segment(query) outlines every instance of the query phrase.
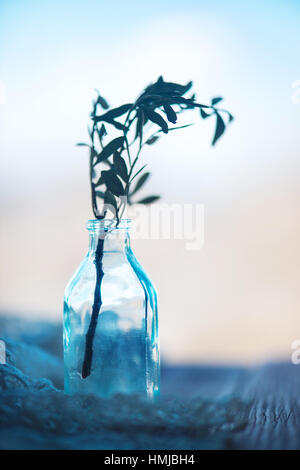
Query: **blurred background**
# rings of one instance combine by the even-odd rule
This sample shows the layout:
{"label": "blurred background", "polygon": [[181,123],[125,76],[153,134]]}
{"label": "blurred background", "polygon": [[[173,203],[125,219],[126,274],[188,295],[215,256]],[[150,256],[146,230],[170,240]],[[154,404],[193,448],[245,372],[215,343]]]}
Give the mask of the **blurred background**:
{"label": "blurred background", "polygon": [[166,203],[203,203],[205,208],[205,242],[201,251],[186,251],[184,241],[135,241],[132,248],[158,289],[162,357],[169,362],[196,363],[237,363],[250,364],[266,360],[291,357],[291,341],[300,337],[300,220],[300,166],[299,157],[300,135],[300,96],[295,87],[300,79],[300,4],[298,0],[246,1],[154,0],[150,3],[138,1],[62,0],[0,0],[0,91],[1,211],[0,253],[1,315],[17,315],[32,319],[61,321],[63,293],[66,284],[86,252],[88,240],[85,223],[91,216],[87,153],[85,149],[75,147],[75,142],[87,140],[87,124],[95,87],[114,106],[131,101],[148,84],[162,74],[165,80],[184,83],[192,79],[199,101],[206,104],[214,96],[224,96],[224,105],[237,118],[214,149],[210,147],[214,123],[192,116],[196,125],[168,136],[146,150],[144,157],[153,176],[147,186],[147,193],[161,194]]}

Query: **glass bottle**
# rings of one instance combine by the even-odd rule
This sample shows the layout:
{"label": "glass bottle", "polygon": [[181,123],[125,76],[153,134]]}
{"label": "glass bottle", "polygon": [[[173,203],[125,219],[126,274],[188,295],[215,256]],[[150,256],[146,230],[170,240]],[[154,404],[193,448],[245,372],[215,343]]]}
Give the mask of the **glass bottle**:
{"label": "glass bottle", "polygon": [[131,249],[129,236],[130,220],[121,220],[118,225],[115,219],[99,220],[88,220],[87,227],[89,234],[89,248],[87,254],[65,289],[63,329],[64,333],[64,362],[65,392],[69,394],[78,393],[91,393],[106,397],[119,393],[138,394],[153,398],[159,394],[159,352],[158,339],[157,296],[154,286],[135,257]]}

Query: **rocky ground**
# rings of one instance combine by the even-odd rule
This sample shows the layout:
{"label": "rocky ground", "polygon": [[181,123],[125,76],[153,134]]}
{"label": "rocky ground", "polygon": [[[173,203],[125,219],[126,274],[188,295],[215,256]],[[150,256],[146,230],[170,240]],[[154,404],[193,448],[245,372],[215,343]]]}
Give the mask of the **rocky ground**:
{"label": "rocky ground", "polygon": [[118,395],[107,401],[94,396],[66,396],[63,392],[63,372],[61,326],[52,324],[28,322],[3,316],[0,319],[0,338],[5,340],[7,364],[0,366],[0,449],[210,449],[255,448],[300,448],[299,424],[300,420],[298,393],[300,382],[300,374],[296,366],[285,364],[273,364],[253,369],[245,369],[233,367],[173,366],[162,365],[162,393],[160,401],[154,405],[138,397]]}

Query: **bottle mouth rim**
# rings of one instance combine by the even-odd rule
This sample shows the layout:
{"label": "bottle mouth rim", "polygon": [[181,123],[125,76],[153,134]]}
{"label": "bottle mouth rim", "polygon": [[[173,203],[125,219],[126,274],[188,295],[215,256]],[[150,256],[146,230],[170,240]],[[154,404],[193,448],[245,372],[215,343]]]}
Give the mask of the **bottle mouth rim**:
{"label": "bottle mouth rim", "polygon": [[109,229],[116,230],[129,230],[131,227],[131,219],[122,219],[118,221],[115,217],[110,219],[89,219],[86,224],[86,226],[87,230],[92,231],[97,231],[99,230],[104,231],[108,231]]}

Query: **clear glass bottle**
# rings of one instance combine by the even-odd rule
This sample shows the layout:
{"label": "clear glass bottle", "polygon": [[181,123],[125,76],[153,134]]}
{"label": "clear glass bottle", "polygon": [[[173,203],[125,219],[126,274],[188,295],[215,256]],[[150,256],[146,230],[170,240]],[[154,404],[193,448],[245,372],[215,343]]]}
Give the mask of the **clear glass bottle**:
{"label": "clear glass bottle", "polygon": [[94,393],[106,398],[117,393],[138,394],[153,398],[159,394],[159,357],[157,307],[157,295],[152,283],[131,251],[129,234],[130,220],[123,220],[117,225],[116,220],[96,220],[88,220],[87,226],[89,233],[89,249],[87,254],[67,286],[64,299],[64,317],[63,321],[64,335],[65,392],[69,394],[78,393]]}

